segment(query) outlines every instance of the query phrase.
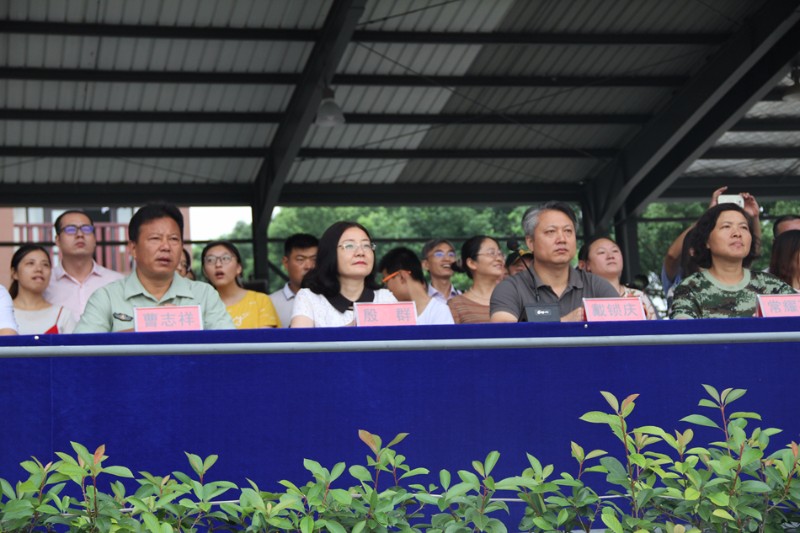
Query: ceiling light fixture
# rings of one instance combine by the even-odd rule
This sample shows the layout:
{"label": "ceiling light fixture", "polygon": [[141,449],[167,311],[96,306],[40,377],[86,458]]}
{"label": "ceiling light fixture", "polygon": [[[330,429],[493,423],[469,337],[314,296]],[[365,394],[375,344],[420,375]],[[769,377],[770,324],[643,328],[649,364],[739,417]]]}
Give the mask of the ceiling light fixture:
{"label": "ceiling light fixture", "polygon": [[330,87],[326,86],[323,90],[322,99],[319,106],[315,123],[321,127],[332,127],[344,125],[346,121],[342,110],[336,102],[334,98],[334,92]]}

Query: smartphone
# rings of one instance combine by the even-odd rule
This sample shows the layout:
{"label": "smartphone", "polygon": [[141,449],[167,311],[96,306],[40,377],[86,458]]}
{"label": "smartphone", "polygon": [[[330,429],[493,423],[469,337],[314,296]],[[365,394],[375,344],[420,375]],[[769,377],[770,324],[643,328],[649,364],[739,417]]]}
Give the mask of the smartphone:
{"label": "smartphone", "polygon": [[717,204],[732,203],[737,205],[742,208],[744,207],[744,199],[741,195],[737,194],[723,194],[718,197]]}

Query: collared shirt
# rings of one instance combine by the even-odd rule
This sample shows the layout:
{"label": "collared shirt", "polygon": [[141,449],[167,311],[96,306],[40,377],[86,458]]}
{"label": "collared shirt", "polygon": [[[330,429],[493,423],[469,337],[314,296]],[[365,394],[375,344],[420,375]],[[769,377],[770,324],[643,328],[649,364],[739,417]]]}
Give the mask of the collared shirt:
{"label": "collared shirt", "polygon": [[562,317],[583,305],[582,298],[613,298],[619,296],[613,287],[605,280],[595,275],[570,267],[567,285],[560,297],[556,295],[549,285],[545,285],[535,272],[535,265],[532,269],[537,291],[534,291],[530,274],[523,272],[516,275],[506,277],[494,290],[490,302],[490,316],[496,312],[501,311],[507,312],[518,318],[524,313],[526,305],[547,304],[558,304],[560,313]]}
{"label": "collared shirt", "polygon": [[288,328],[291,320],[294,306],[294,300],[296,295],[291,289],[288,282],[282,288],[269,295],[271,300],[280,320],[280,327]]}
{"label": "collared shirt", "polygon": [[428,287],[428,295],[432,297],[437,299],[446,304],[448,300],[463,293],[451,285],[450,287],[451,289],[449,295],[446,296],[432,285],[429,282]]}
{"label": "collared shirt", "polygon": [[204,329],[210,330],[219,329],[235,329],[231,318],[217,292],[211,285],[186,279],[175,273],[171,285],[160,300],[144,289],[135,271],[126,277],[97,290],[88,301],[83,315],[74,333],[94,333],[132,330],[134,326],[134,307],[155,307],[165,305],[183,306],[188,305],[199,305],[203,319]]}
{"label": "collared shirt", "polygon": [[122,274],[99,265],[93,261],[93,268],[88,277],[81,283],[65,271],[61,265],[54,267],[49,285],[44,294],[44,299],[56,306],[62,306],[69,310],[76,319],[80,318],[89,299],[96,290],[112,282],[124,278]]}

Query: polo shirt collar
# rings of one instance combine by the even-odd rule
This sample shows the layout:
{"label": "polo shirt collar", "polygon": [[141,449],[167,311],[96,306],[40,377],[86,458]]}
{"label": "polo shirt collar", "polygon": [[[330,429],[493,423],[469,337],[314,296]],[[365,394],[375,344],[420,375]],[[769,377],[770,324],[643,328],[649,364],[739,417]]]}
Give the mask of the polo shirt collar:
{"label": "polo shirt collar", "polygon": [[[58,264],[53,270],[53,276],[58,280],[68,276],[72,279],[75,279],[66,272],[61,264]],[[89,275],[101,275],[99,269],[99,265],[93,259],[92,264],[92,269]]]}
{"label": "polo shirt collar", "polygon": [[[582,276],[578,270],[570,266],[569,269],[568,286],[577,289],[582,289],[584,285]],[[534,275],[535,285],[537,289],[542,287],[549,286],[544,284],[536,271],[535,264],[530,268]],[[524,272],[519,274],[524,276]]]}
{"label": "polo shirt collar", "polygon": [[296,295],[291,289],[288,282],[283,287],[282,291],[283,295],[284,296],[286,300],[293,300]]}

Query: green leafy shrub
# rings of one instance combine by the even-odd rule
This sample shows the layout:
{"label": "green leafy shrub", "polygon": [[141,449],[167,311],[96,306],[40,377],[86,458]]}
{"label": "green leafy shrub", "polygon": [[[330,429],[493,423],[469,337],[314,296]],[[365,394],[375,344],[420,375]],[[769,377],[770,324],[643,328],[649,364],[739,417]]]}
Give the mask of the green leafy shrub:
{"label": "green leafy shrub", "polygon": [[[136,491],[129,496],[119,479],[109,482],[110,493],[99,490],[98,479],[135,476],[123,466],[107,466],[104,445],[91,452],[79,443],[72,443],[74,456],[58,451],[58,460],[43,465],[37,458],[20,463],[30,477],[13,485],[0,478],[0,531],[151,532],[235,531],[270,532],[280,531],[350,533],[391,531],[445,533],[477,532],[502,533],[507,529],[500,517],[508,515],[507,498],[515,495],[525,507],[519,530],[540,532],[605,530],[612,533],[639,532],[693,533],[706,532],[782,533],[800,524],[800,483],[798,479],[798,444],[794,442],[768,454],[766,449],[779,429],[755,427],[762,419],[757,413],[742,411],[730,412],[730,405],[746,393],[743,389],[718,390],[705,384],[707,395],[698,406],[714,410],[714,415],[690,414],[682,422],[719,431],[719,438],[704,446],[693,445],[694,430],[668,432],[653,425],[632,426],[629,422],[638,394],[631,395],[620,401],[607,391],[602,393],[611,411],[589,411],[580,418],[585,422],[606,425],[619,441],[621,450],[617,456],[598,449],[588,451],[573,441],[570,450],[576,462],[575,471],[556,474],[553,467],[528,454],[529,466],[519,475],[497,480],[491,475],[501,455],[491,450],[483,461],[472,461],[472,470],[438,471],[438,483],[423,484],[412,478],[431,474],[426,468],[412,468],[395,449],[408,435],[402,432],[384,446],[381,437],[362,430],[358,435],[370,450],[364,465],[335,464],[329,469],[310,459],[303,461],[312,478],[303,485],[281,480],[282,492],[263,492],[251,479],[243,489],[227,481],[208,482],[205,477],[218,458],[186,454],[194,477],[178,471],[162,477],[141,471]],[[587,474],[602,475],[613,489],[601,495],[586,483]],[[340,482],[347,470],[351,483]]]}

